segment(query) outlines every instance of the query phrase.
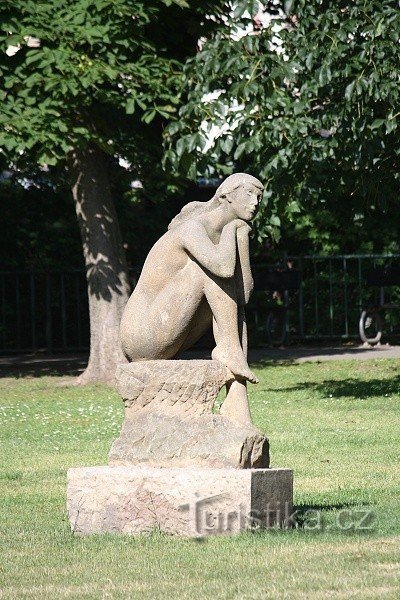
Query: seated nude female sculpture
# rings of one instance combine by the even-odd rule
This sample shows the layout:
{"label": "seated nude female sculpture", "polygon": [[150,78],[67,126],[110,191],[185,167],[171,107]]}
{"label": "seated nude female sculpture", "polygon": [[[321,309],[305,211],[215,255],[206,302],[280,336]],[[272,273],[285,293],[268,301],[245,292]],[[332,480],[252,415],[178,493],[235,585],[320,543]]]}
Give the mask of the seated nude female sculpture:
{"label": "seated nude female sculpture", "polygon": [[258,383],[247,362],[247,335],[244,309],[253,287],[249,256],[249,244],[250,222],[257,212],[262,197],[263,185],[255,178],[241,172],[228,177],[218,188],[212,199],[207,202],[191,202],[172,220],[167,231],[152,248],[146,260],[139,280],[127,304],[122,318],[120,335],[123,352],[130,361],[140,361],[173,358],[181,351],[191,347],[212,324],[216,345],[211,357],[225,365],[234,376],[227,386],[227,395],[220,413],[242,423],[251,423],[247,397],[246,382]]}

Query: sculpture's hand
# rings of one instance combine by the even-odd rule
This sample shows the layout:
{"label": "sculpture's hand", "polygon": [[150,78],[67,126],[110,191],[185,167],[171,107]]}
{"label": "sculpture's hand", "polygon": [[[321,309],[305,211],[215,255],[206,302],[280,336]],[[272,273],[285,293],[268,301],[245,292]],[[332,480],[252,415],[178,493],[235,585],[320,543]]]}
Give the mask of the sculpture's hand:
{"label": "sculpture's hand", "polygon": [[237,229],[237,235],[238,241],[242,240],[247,239],[251,231],[252,231],[252,227],[247,223],[243,221],[242,220],[243,225],[239,226]]}
{"label": "sculpture's hand", "polygon": [[228,278],[233,277],[235,271],[237,247],[238,246],[237,231],[240,224],[241,228],[243,221],[238,219],[227,224],[222,231],[219,243],[216,245],[210,239],[202,223],[193,220],[179,228],[178,232],[179,238],[183,248],[188,251],[195,260],[203,267],[210,271],[213,275],[224,278]]}
{"label": "sculpture's hand", "polygon": [[228,224],[227,227],[230,226],[235,228],[238,233],[241,232],[241,235],[248,234],[252,229],[250,225],[245,221],[241,219],[235,219]]}

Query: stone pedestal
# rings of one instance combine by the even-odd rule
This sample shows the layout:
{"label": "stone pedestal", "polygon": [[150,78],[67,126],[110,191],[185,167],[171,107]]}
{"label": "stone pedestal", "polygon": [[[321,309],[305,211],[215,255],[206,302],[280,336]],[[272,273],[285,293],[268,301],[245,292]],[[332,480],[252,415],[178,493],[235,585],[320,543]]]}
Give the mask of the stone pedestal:
{"label": "stone pedestal", "polygon": [[161,361],[133,362],[119,367],[117,373],[117,388],[123,399],[125,407],[125,418],[120,436],[113,444],[109,457],[109,466],[70,469],[68,473],[68,513],[72,531],[83,534],[110,532],[141,534],[157,528],[167,533],[188,536],[231,534],[254,528],[281,526],[288,520],[292,510],[292,471],[285,469],[269,469],[269,446],[267,438],[251,424],[244,424],[212,411],[217,395],[223,385],[232,380],[232,374],[217,361]]}
{"label": "stone pedestal", "polygon": [[252,425],[243,425],[221,415],[211,413],[220,388],[232,379],[232,374],[219,362],[207,360],[157,360],[120,365],[116,373],[117,389],[123,399],[125,407],[125,418],[120,437],[114,442],[109,455],[109,465],[116,466],[142,465],[158,467],[184,467],[189,466],[219,468],[267,468],[269,464],[269,440]]}
{"label": "stone pedestal", "polygon": [[293,482],[292,471],[287,469],[226,469],[115,467],[102,466],[68,469],[67,509],[72,530],[78,534],[111,533],[140,534],[149,532],[157,528],[166,533],[187,536],[228,535],[255,528],[265,528],[289,524],[292,508]]}

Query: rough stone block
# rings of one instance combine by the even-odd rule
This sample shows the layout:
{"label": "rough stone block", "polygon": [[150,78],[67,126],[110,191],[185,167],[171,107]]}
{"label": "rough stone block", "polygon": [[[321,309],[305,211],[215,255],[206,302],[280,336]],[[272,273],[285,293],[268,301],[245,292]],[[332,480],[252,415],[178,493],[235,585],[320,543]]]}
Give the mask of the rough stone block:
{"label": "rough stone block", "polygon": [[174,415],[186,420],[211,412],[216,398],[221,388],[233,378],[229,370],[217,361],[207,360],[155,360],[137,362],[119,365],[116,374],[116,386],[117,390],[123,398],[127,417],[134,417],[138,412],[145,413],[161,413],[170,416]]}
{"label": "rough stone block", "polygon": [[120,436],[113,444],[109,456],[109,464],[115,466],[143,465],[156,467],[185,466],[192,466],[216,468],[263,468],[269,466],[269,449],[268,440],[254,427],[236,426],[232,421],[219,415],[208,414],[183,422],[177,418],[171,418],[165,415],[147,413],[138,415],[135,419],[125,419]]}
{"label": "rough stone block", "polygon": [[226,368],[216,361],[204,360],[176,361],[156,360],[120,365],[117,371],[117,389],[124,401],[125,417],[120,436],[113,444],[109,456],[109,465],[116,466],[143,465],[156,467],[187,466],[218,468],[269,468],[269,440],[253,426],[240,424],[224,416],[211,413],[213,406],[220,389],[232,376]]}
{"label": "rough stone block", "polygon": [[72,530],[78,534],[109,533],[142,534],[157,528],[166,533],[187,536],[225,535],[238,533],[253,528],[264,528],[286,525],[292,512],[293,482],[292,470],[286,469],[225,469],[118,467],[101,466],[68,469],[67,509]]}

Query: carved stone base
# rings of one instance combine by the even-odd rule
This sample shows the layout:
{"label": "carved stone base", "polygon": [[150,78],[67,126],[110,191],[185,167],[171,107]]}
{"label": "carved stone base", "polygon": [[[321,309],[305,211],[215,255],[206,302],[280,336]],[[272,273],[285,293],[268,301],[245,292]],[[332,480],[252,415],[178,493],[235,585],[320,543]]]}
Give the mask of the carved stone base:
{"label": "carved stone base", "polygon": [[175,415],[184,420],[212,412],[213,405],[220,390],[228,381],[232,380],[232,375],[229,370],[217,361],[209,360],[152,360],[119,365],[116,372],[116,387],[123,399],[127,418],[133,418],[138,412],[145,413],[160,413],[170,416]]}
{"label": "carved stone base", "polygon": [[143,534],[157,528],[166,533],[184,536],[195,536],[233,534],[253,528],[264,528],[288,525],[292,511],[293,481],[292,471],[288,469],[217,469],[179,468],[157,469],[142,467],[111,467],[104,466],[68,469],[67,511],[72,530],[78,534],[112,533]]}
{"label": "carved stone base", "polygon": [[117,389],[123,398],[125,406],[125,419],[120,436],[113,444],[109,456],[109,464],[115,466],[143,465],[156,467],[193,466],[216,468],[269,468],[269,446],[267,438],[251,425],[243,425],[221,415],[212,414],[213,405],[220,390],[226,382],[232,380],[232,374],[220,363],[208,360],[174,361],[160,360],[133,363],[119,366],[117,372]]}
{"label": "carved stone base", "polygon": [[184,466],[195,466],[215,468],[267,468],[269,464],[269,453],[268,440],[254,428],[237,426],[231,421],[219,415],[207,414],[183,423],[179,419],[157,414],[142,414],[133,419],[125,419],[120,436],[113,444],[109,456],[109,464],[126,466],[141,464],[157,467]]}

